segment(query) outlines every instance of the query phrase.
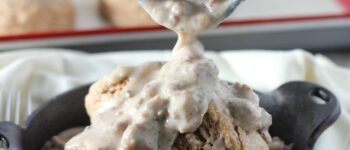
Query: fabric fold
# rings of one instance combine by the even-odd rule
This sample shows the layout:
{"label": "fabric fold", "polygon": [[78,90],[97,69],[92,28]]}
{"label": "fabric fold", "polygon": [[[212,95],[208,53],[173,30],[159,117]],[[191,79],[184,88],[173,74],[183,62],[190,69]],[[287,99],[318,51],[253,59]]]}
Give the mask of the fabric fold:
{"label": "fabric fold", "polygon": [[[298,50],[286,51],[250,50],[215,52],[207,52],[207,57],[211,58],[219,68],[221,78],[232,82],[238,81],[249,85],[258,91],[268,92],[287,82],[296,80],[307,81],[315,83],[325,87],[334,93],[339,100],[342,110],[342,114],[335,124],[333,125],[322,134],[315,147],[315,150],[322,150],[335,149],[344,150],[350,148],[350,138],[349,134],[344,134],[350,130],[350,96],[348,92],[350,88],[350,71],[349,69],[338,66],[322,55],[314,55],[305,51],[297,49]],[[169,50],[126,52],[113,52],[93,54],[60,49],[34,49],[30,50],[5,52],[0,54],[0,88],[6,89],[11,88],[25,92],[32,92],[34,108],[38,106],[43,102],[63,92],[71,89],[75,87],[93,82],[103,75],[109,72],[118,65],[136,65],[146,61],[164,61],[168,59],[171,54]]]}

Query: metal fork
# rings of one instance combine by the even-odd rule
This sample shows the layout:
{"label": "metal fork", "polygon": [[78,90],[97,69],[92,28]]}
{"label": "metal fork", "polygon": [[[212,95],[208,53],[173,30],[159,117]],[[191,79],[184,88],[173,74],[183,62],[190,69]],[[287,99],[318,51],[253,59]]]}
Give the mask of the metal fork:
{"label": "metal fork", "polygon": [[[32,110],[32,102],[31,95],[32,94],[28,93],[24,95],[19,91],[10,90],[9,92],[4,92],[4,90],[0,90],[0,122],[10,122],[14,123],[19,126],[23,126],[24,121],[27,116],[29,116]],[[0,134],[0,150],[5,149],[8,144],[6,142]]]}

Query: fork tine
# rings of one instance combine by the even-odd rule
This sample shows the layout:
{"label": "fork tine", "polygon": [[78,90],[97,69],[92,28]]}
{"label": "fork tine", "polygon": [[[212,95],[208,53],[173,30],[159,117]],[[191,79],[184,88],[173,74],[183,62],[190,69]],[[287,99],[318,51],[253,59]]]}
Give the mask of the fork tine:
{"label": "fork tine", "polygon": [[14,116],[15,114],[14,122],[15,124],[19,124],[20,122],[21,111],[22,112],[20,109],[21,105],[21,93],[19,90],[16,94],[15,101],[15,109]]}
{"label": "fork tine", "polygon": [[4,119],[5,111],[5,107],[4,104],[5,106],[3,99],[3,91],[1,87],[0,90],[1,88],[0,93],[0,121],[3,121]]}
{"label": "fork tine", "polygon": [[25,117],[27,117],[31,114],[32,110],[32,100],[30,92],[28,92],[25,99],[26,99],[25,110]]}
{"label": "fork tine", "polygon": [[12,101],[12,90],[10,90],[10,91],[6,97],[5,99],[6,105],[5,112],[5,116],[4,121],[11,121],[11,109],[12,105],[11,107]]}
{"label": "fork tine", "polygon": [[20,91],[17,91],[12,88],[10,88],[4,92],[5,91],[0,89],[0,121],[7,121],[12,122],[18,125],[22,125],[27,117],[31,114],[32,110],[32,100],[30,92],[26,93],[28,94],[24,94]]}

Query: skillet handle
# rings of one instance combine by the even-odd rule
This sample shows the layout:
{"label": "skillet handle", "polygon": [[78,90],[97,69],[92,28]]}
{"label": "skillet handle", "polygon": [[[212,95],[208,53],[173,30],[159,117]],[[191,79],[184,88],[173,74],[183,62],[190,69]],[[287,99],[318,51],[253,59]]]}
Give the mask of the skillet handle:
{"label": "skillet handle", "polygon": [[[314,85],[313,89],[310,89],[310,92],[308,96],[310,102],[311,101],[312,101],[317,104],[319,108],[318,112],[322,111],[322,110],[327,112],[322,113],[323,117],[316,118],[321,122],[317,126],[317,124],[313,126],[311,124],[313,131],[308,140],[308,146],[313,147],[320,135],[337,120],[341,113],[341,109],[338,101],[334,94],[326,89],[320,86]],[[322,100],[326,103],[319,103],[318,104],[319,100]]]}
{"label": "skillet handle", "polygon": [[6,147],[5,148],[5,149],[14,150],[23,150],[22,143],[22,132],[23,130],[18,126],[12,123],[8,122],[0,122],[0,138],[4,143]]}
{"label": "skillet handle", "polygon": [[274,136],[278,136],[289,144],[294,143],[293,150],[311,150],[319,136],[332,124],[336,121],[340,114],[340,106],[335,96],[328,90],[316,84],[305,82],[291,82],[286,84],[285,84],[280,87],[266,96],[262,96],[261,104],[273,117],[273,123],[270,129],[270,133]]}

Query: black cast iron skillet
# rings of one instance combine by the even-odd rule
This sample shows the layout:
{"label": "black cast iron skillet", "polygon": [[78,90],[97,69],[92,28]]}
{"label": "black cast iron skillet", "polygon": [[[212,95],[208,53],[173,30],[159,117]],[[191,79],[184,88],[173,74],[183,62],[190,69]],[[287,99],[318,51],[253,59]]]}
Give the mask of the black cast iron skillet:
{"label": "black cast iron skillet", "polygon": [[[311,83],[303,82],[290,82],[269,93],[264,94],[257,92],[261,99],[261,106],[265,108],[273,117],[273,123],[270,129],[270,133],[274,136],[278,136],[288,144],[294,143],[293,150],[311,150],[320,134],[336,120],[340,114],[340,108],[336,98],[330,91],[320,86]],[[11,123],[0,123],[0,134],[7,142],[10,150],[39,150],[44,144],[51,137],[65,130],[73,127],[86,126],[90,123],[84,108],[84,98],[88,91],[89,85],[86,85],[63,94],[49,101],[34,112],[27,120],[23,128],[21,128]],[[313,99],[318,99],[325,104],[316,103]]]}

